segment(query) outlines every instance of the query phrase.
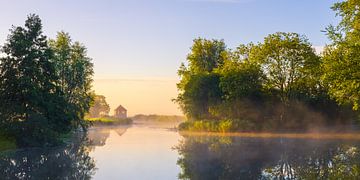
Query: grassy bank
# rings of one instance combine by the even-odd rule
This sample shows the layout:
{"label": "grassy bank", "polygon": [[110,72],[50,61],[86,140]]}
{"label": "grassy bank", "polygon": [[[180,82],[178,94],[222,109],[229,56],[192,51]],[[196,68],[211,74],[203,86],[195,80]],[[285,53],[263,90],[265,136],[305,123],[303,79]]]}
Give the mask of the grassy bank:
{"label": "grassy bank", "polygon": [[305,133],[303,132],[310,133],[318,132],[325,133],[356,133],[360,132],[360,128],[359,124],[319,124],[315,124],[307,126],[299,127],[293,127],[289,128],[287,127],[283,128],[279,128],[275,125],[270,122],[262,125],[257,124],[253,122],[244,120],[192,120],[194,121],[188,120],[178,125],[178,130],[184,132],[188,131],[189,132],[205,132],[203,133],[210,132],[220,133],[247,132],[255,132],[288,133]]}
{"label": "grassy bank", "polygon": [[186,131],[207,132],[227,132],[246,131],[254,131],[258,130],[255,124],[248,121],[242,120],[220,120],[216,121],[212,120],[200,120],[198,121],[186,121],[182,123],[178,127],[180,131]]}
{"label": "grassy bank", "polygon": [[98,118],[91,118],[85,119],[89,121],[94,125],[128,125],[132,123],[132,119],[128,118],[123,118],[123,119],[112,117],[102,117]]}
{"label": "grassy bank", "polygon": [[10,138],[0,134],[0,151],[10,150],[18,148],[16,146],[16,142],[14,138]]}

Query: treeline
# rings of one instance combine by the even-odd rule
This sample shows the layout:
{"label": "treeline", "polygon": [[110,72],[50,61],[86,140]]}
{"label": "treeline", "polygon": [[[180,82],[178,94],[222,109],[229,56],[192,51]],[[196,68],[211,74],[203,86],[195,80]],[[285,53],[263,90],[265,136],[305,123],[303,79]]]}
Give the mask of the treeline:
{"label": "treeline", "polygon": [[93,73],[93,65],[87,54],[85,46],[78,42],[73,42],[68,33],[62,32],[58,33],[56,39],[49,40],[43,33],[41,20],[38,15],[30,14],[27,19],[24,27],[14,27],[11,29],[6,42],[1,48],[2,55],[0,59],[0,131],[7,136],[15,138],[18,146],[41,146],[54,145],[60,143],[60,136],[68,133],[80,127],[87,129],[87,122],[83,120],[85,113],[87,113],[93,100],[91,85]]}
{"label": "treeline", "polygon": [[179,105],[190,121],[180,126],[184,129],[192,129],[219,131],[219,125],[230,131],[235,130],[306,129],[316,126],[346,124],[358,118],[358,111],[360,99],[360,44],[360,15],[358,9],[360,2],[352,0],[334,4],[333,8],[343,20],[336,26],[330,26],[325,30],[332,43],[325,47],[323,54],[318,56],[307,38],[303,34],[280,32],[268,35],[262,42],[256,43],[242,44],[234,49],[228,49],[223,40],[195,39],[191,51],[188,55],[186,64],[182,64],[178,72],[181,79],[177,85],[180,92],[175,100]]}
{"label": "treeline", "polygon": [[135,121],[141,120],[139,121],[152,121],[167,122],[171,122],[176,121],[174,122],[184,121],[185,119],[185,117],[176,115],[160,115],[154,114],[146,115],[142,114],[138,114],[132,117]]}

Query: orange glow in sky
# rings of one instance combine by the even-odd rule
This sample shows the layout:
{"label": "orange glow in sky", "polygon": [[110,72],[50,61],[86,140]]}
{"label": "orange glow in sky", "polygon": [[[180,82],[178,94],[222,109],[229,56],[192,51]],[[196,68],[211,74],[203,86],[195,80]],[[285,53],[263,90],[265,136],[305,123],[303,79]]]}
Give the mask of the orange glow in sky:
{"label": "orange glow in sky", "polygon": [[104,95],[107,101],[111,108],[110,115],[113,114],[114,109],[120,104],[125,107],[128,111],[128,116],[132,116],[136,114],[151,114],[174,115],[182,115],[181,111],[178,109],[178,105],[171,101],[171,100],[177,96],[177,91],[176,84],[178,81],[177,79],[155,78],[148,78],[128,79],[124,78],[122,79],[95,79],[93,84],[93,88],[97,94]]}

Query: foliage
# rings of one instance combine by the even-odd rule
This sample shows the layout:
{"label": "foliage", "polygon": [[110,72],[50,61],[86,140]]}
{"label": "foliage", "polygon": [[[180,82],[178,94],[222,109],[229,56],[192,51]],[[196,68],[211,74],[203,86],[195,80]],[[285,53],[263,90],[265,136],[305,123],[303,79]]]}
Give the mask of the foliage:
{"label": "foliage", "polygon": [[56,137],[58,133],[68,130],[67,127],[70,126],[70,122],[67,118],[65,111],[61,106],[66,106],[66,102],[62,95],[63,94],[56,82],[58,77],[56,75],[55,64],[52,60],[53,56],[53,52],[47,43],[46,36],[42,35],[42,26],[40,18],[35,15],[30,15],[25,23],[25,27],[13,27],[7,41],[1,50],[6,56],[1,58],[0,71],[0,96],[1,124],[6,133],[16,137],[19,144],[26,145],[33,143],[43,144],[50,141]]}
{"label": "foliage", "polygon": [[336,99],[341,104],[352,104],[354,110],[358,110],[360,102],[360,63],[360,50],[360,17],[359,10],[360,2],[355,0],[349,0],[333,4],[333,8],[341,18],[340,23],[336,26],[329,26],[327,29],[327,34],[333,43],[327,47],[324,56],[324,71],[323,78],[325,82],[329,84],[329,89],[330,95]]}
{"label": "foliage", "polygon": [[263,75],[262,71],[261,71],[259,66],[246,62],[227,60],[224,66],[221,70],[221,76],[219,85],[223,93],[223,98],[228,101],[240,100],[246,98],[254,100],[261,98],[262,93]]}
{"label": "foliage", "polygon": [[189,63],[189,70],[191,74],[194,74],[206,72],[212,72],[215,68],[220,67],[221,67],[225,60],[227,56],[226,46],[225,45],[224,41],[220,40],[208,40],[199,38],[194,40],[193,46],[191,48],[191,52],[192,53],[188,54],[187,59]]}
{"label": "foliage", "polygon": [[214,73],[215,70],[223,65],[225,60],[228,56],[224,42],[216,40],[208,40],[199,38],[195,40],[190,52],[187,57],[189,65],[187,68],[183,63],[178,72],[179,76],[181,77],[181,81],[177,85],[180,92],[179,96],[175,100],[181,107],[186,115],[190,119],[195,119],[214,118],[209,111],[212,106],[217,104],[220,101],[221,97],[220,89],[218,85],[221,77],[216,73]]}
{"label": "foliage", "polygon": [[199,119],[214,118],[209,111],[211,106],[216,105],[221,99],[221,91],[218,85],[220,80],[219,75],[215,74],[199,74],[191,76],[189,81],[184,88],[184,93],[178,97],[178,102],[180,102],[182,106],[189,118]]}
{"label": "foliage", "polygon": [[305,37],[295,33],[287,33],[279,32],[265,37],[264,43],[260,45],[260,53],[251,58],[258,60],[266,76],[266,82],[265,84],[266,88],[278,90],[281,101],[286,102],[293,98],[296,93],[295,93],[297,85],[300,81],[307,82],[302,79],[312,75],[306,72],[306,68],[312,67],[319,60],[311,45]]}
{"label": "foliage", "polygon": [[59,46],[49,46],[46,36],[42,32],[42,24],[40,19],[37,15],[31,14],[25,22],[25,27],[13,27],[7,40],[1,51],[5,55],[0,60],[0,129],[8,136],[15,137],[16,141],[19,146],[44,146],[55,145],[59,143],[59,135],[67,133],[81,126],[86,129],[86,125],[83,119],[84,113],[88,111],[92,98],[90,91],[91,76],[93,71],[90,59],[86,57],[86,52],[84,47],[78,43],[71,45],[68,36],[61,32],[57,40],[50,44]]}
{"label": "foliage", "polygon": [[104,116],[107,116],[109,114],[110,108],[109,104],[106,101],[106,100],[105,96],[101,95],[95,95],[94,102],[91,107],[89,111],[88,117],[89,116],[91,118],[96,118]]}
{"label": "foliage", "polygon": [[[304,130],[326,125],[349,123],[355,118],[356,112],[352,111],[345,105],[339,105],[331,98],[334,94],[344,92],[354,95],[344,98],[356,100],[360,92],[356,83],[359,79],[355,73],[357,68],[352,69],[348,65],[345,72],[342,67],[337,69],[331,68],[334,64],[329,61],[335,58],[327,56],[323,58],[317,55],[306,37],[295,33],[278,32],[265,37],[263,42],[256,44],[239,45],[235,50],[223,48],[222,55],[207,53],[211,43],[214,48],[219,41],[213,40],[195,40],[187,59],[189,65],[182,64],[179,70],[180,81],[178,85],[179,94],[176,100],[189,120],[194,122],[186,122],[180,128],[191,130],[218,131],[255,130]],[[337,90],[335,84],[329,83],[329,75],[333,78],[342,78],[341,73],[346,73],[351,70],[353,83],[344,84],[347,79],[342,79],[341,87],[344,91]],[[206,65],[212,68],[199,68],[206,66],[204,60],[217,66]],[[223,124],[225,118],[229,124]],[[357,56],[351,59],[356,62]],[[354,89],[346,88],[349,86]]]}
{"label": "foliage", "polygon": [[54,53],[54,57],[56,68],[56,74],[58,75],[59,79],[58,83],[61,89],[68,104],[68,106],[64,107],[70,116],[72,120],[72,125],[75,127],[82,126],[85,130],[87,126],[86,121],[83,120],[85,115],[89,110],[94,98],[93,92],[91,90],[91,86],[93,73],[93,65],[90,58],[87,55],[86,47],[77,41],[73,43],[68,33],[63,32],[59,32],[55,40],[51,40],[49,43]]}

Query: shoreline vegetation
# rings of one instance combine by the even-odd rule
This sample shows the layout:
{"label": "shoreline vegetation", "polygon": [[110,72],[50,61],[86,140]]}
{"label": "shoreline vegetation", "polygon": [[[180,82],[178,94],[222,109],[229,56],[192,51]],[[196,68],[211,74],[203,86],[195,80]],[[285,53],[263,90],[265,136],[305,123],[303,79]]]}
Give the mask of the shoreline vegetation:
{"label": "shoreline vegetation", "polygon": [[333,125],[323,126],[325,125],[296,128],[292,128],[294,129],[286,128],[282,129],[270,127],[264,127],[260,126],[248,121],[240,120],[188,120],[179,124],[177,128],[180,132],[196,132],[213,133],[218,134],[216,133],[221,133],[225,134],[230,133],[277,133],[281,134],[294,133],[300,133],[302,134],[318,132],[325,133],[347,133],[360,132],[360,127],[358,123],[352,124],[345,124]]}
{"label": "shoreline vegetation", "polygon": [[0,141],[0,149],[24,148],[37,147],[52,147],[62,144],[70,134],[81,129],[86,130],[89,126],[88,122],[84,120],[84,116],[88,111],[94,100],[92,88],[93,68],[92,59],[88,57],[86,47],[81,43],[77,41],[73,41],[68,33],[62,31],[58,32],[55,39],[51,39],[44,35],[42,22],[39,16],[31,13],[27,18],[24,26],[12,26],[12,27],[5,43],[0,50],[1,55],[0,60],[0,131],[2,135]]}
{"label": "shoreline vegetation", "polygon": [[301,133],[271,132],[225,132],[227,133],[219,132],[206,132],[200,131],[196,132],[192,131],[180,131],[181,136],[203,136],[208,137],[212,136],[221,137],[233,137],[254,138],[279,138],[300,139],[316,139],[349,140],[360,140],[360,132],[350,132],[342,133],[331,132],[311,133],[312,132],[305,133]]}
{"label": "shoreline vegetation", "polygon": [[185,62],[181,64],[178,73],[180,80],[177,85],[179,93],[175,101],[189,120],[179,125],[179,130],[196,131],[223,132],[246,131],[262,132],[266,131],[307,132],[316,129],[332,129],[338,127],[357,126],[360,121],[360,78],[359,73],[360,69],[359,60],[360,55],[359,46],[360,37],[358,1],[349,0],[336,3],[331,7],[341,19],[338,25],[330,25],[324,31],[331,43],[324,47],[324,52],[317,54],[313,46],[305,35],[293,32],[277,32],[266,36],[261,42],[242,44],[232,49],[228,48],[223,40],[198,38],[194,40]]}
{"label": "shoreline vegetation", "polygon": [[103,116],[105,117],[91,118],[86,118],[86,121],[90,122],[92,126],[101,126],[106,125],[104,126],[121,125],[129,125],[133,123],[133,119],[131,118],[118,118],[110,116]]}
{"label": "shoreline vegetation", "polygon": [[[265,132],[269,131],[302,132],[325,128],[356,126],[360,121],[360,50],[360,33],[359,2],[355,0],[348,0],[334,4],[332,8],[340,18],[339,25],[329,25],[325,30],[330,42],[319,55],[305,35],[292,32],[277,32],[264,37],[262,42],[242,44],[233,49],[229,49],[223,40],[196,38],[185,61],[177,72],[181,80],[177,85],[179,93],[174,102],[178,103],[187,120],[179,125],[179,131],[231,132],[242,131]],[[69,34],[62,31],[57,33],[56,39],[50,39],[44,35],[42,21],[38,15],[30,14],[27,18],[24,26],[13,26],[4,45],[0,48],[0,150],[26,147],[49,147],[59,145],[72,133],[80,129],[87,130],[91,123],[104,125],[123,124],[132,124],[131,118],[119,119],[108,116],[110,108],[103,95],[96,95],[91,88],[94,74],[92,59],[88,57],[86,48],[82,43],[72,40]],[[135,118],[162,122],[179,120],[178,116],[139,115]]]}
{"label": "shoreline vegetation", "polygon": [[185,117],[184,116],[172,115],[164,115],[152,114],[146,115],[142,114],[138,114],[134,116],[131,118],[135,121],[147,121],[164,122],[180,122],[185,121]]}

